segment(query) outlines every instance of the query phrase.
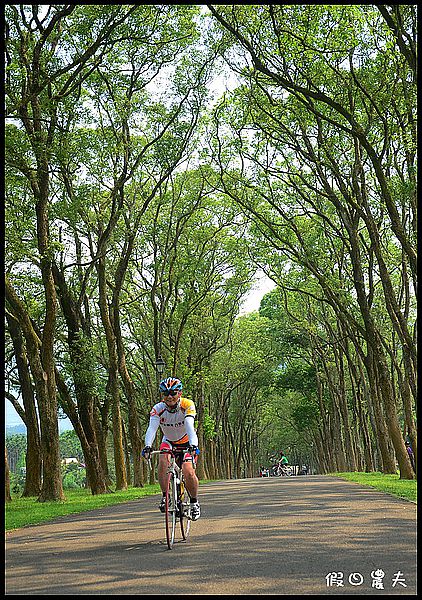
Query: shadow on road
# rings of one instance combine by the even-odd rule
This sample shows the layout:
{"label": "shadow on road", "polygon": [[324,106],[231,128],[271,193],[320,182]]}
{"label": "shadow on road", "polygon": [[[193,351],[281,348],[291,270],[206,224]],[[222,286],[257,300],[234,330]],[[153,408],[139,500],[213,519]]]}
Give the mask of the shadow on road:
{"label": "shadow on road", "polygon": [[[271,478],[210,483],[201,487],[202,518],[192,525],[190,540],[176,544],[172,551],[168,550],[165,541],[163,517],[157,510],[158,496],[145,498],[122,505],[58,519],[54,522],[12,532],[7,537],[7,594],[38,594],[219,594],[228,595],[251,594],[360,594],[383,593],[373,587],[372,572],[382,571],[384,589],[387,594],[416,594],[416,507],[412,504],[336,478],[312,476],[285,479]],[[327,586],[327,574],[343,573],[343,585]],[[393,588],[394,575],[401,571],[405,586],[397,582]],[[348,578],[357,572],[364,579],[358,586],[359,578]]]}

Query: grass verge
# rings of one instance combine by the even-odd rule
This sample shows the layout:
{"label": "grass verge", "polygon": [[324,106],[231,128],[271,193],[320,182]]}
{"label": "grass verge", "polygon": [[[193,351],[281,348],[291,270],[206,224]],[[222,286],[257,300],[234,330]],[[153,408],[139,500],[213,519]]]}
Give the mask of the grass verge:
{"label": "grass verge", "polygon": [[363,472],[348,472],[346,473],[332,473],[332,475],[354,482],[374,488],[380,491],[388,493],[400,498],[408,500],[417,503],[417,481],[401,479],[398,474],[385,474],[378,472],[373,472],[369,473]]}
{"label": "grass verge", "polygon": [[13,496],[11,502],[6,503],[5,510],[5,531],[19,528],[28,525],[38,524],[46,521],[50,521],[57,517],[66,515],[79,513],[137,499],[145,496],[160,493],[160,488],[158,484],[146,485],[142,488],[129,487],[127,490],[93,496],[88,489],[65,490],[66,501],[37,503],[37,497],[24,498]]}

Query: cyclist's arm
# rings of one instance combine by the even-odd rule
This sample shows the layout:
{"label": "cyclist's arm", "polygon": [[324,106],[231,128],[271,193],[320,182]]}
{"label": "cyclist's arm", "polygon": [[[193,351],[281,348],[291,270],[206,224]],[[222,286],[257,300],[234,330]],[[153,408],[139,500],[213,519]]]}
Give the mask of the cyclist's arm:
{"label": "cyclist's arm", "polygon": [[160,417],[157,415],[153,415],[155,416],[150,416],[150,419],[149,426],[146,432],[145,437],[145,446],[150,447],[152,447],[153,442],[154,442],[157,431],[160,424]]}
{"label": "cyclist's arm", "polygon": [[184,420],[186,432],[188,436],[189,440],[189,444],[192,446],[198,446],[198,438],[196,432],[194,428],[194,417],[190,415],[187,415]]}

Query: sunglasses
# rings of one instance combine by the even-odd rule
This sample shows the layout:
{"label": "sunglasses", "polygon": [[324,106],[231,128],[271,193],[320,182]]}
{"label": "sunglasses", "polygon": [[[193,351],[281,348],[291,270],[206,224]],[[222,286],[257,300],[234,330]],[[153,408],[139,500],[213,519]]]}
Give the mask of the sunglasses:
{"label": "sunglasses", "polygon": [[178,391],[175,391],[170,390],[162,392],[165,397],[169,396],[169,395],[173,397],[177,395],[178,393]]}

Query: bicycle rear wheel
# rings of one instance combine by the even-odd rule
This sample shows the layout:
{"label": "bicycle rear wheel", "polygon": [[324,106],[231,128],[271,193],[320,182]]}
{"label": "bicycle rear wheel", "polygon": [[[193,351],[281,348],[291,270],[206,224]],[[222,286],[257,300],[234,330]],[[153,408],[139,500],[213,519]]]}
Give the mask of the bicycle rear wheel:
{"label": "bicycle rear wheel", "polygon": [[174,544],[176,521],[177,497],[177,490],[175,476],[171,471],[168,476],[165,500],[165,516],[166,536],[168,548],[172,549]]}
{"label": "bicycle rear wheel", "polygon": [[183,540],[187,540],[190,531],[191,521],[189,517],[190,503],[190,498],[182,479],[180,486],[179,506],[180,514],[180,524],[181,532]]}

